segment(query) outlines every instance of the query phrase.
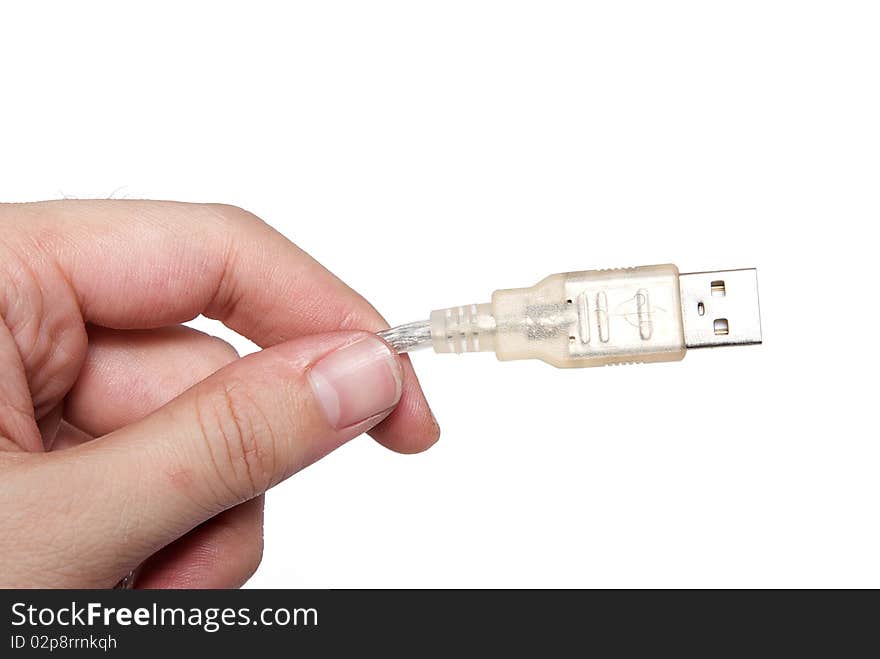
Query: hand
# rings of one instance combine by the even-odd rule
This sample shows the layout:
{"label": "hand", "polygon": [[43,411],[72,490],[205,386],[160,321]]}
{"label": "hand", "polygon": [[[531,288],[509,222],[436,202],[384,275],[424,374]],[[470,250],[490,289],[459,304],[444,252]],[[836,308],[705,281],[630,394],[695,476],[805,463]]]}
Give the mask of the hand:
{"label": "hand", "polygon": [[[7,587],[111,587],[139,565],[137,587],[237,587],[255,571],[262,554],[262,493],[366,430],[387,447],[404,453],[425,450],[440,434],[407,358],[397,356],[372,332],[387,327],[380,315],[362,298],[280,234],[249,213],[229,206],[130,201],[62,201],[0,206],[0,585]],[[200,315],[216,318],[264,349],[240,360],[230,345],[179,324]]]}

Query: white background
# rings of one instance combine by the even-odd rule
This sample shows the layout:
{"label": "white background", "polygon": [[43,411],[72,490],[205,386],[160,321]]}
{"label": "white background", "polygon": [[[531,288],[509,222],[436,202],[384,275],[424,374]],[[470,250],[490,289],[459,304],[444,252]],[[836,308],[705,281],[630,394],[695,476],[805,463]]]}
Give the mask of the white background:
{"label": "white background", "polygon": [[758,347],[695,352],[681,363],[565,371],[537,362],[498,363],[491,355],[415,355],[415,365],[444,432],[438,445],[421,456],[399,456],[362,437],[275,489],[268,498],[265,560],[252,586],[586,586],[880,586],[880,454],[876,417],[878,350],[877,224],[880,206],[880,15],[876,2],[284,2],[7,3],[0,12],[0,199],[13,201],[63,197],[140,197],[233,203],[255,211],[373,301],[393,324],[423,318],[430,309],[487,300],[495,288],[530,285],[551,272],[663,262],[688,270],[758,267],[765,343]]}

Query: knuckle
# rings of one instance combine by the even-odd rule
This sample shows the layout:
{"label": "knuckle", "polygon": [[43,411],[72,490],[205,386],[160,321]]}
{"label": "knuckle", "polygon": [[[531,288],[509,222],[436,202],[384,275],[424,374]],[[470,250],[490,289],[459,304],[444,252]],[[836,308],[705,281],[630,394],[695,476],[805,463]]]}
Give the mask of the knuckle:
{"label": "knuckle", "polygon": [[202,310],[205,315],[211,318],[225,319],[233,316],[246,291],[237,277],[239,259],[247,248],[242,246],[255,244],[273,234],[274,230],[256,215],[239,207],[221,204],[206,204],[201,206],[207,216],[208,224],[212,225],[212,229],[221,257],[215,260],[220,266],[216,274],[216,286],[213,295]]}
{"label": "knuckle", "polygon": [[205,208],[219,220],[223,224],[232,229],[250,225],[263,225],[265,224],[257,215],[238,206],[218,203],[213,203],[209,204],[205,204]]}
{"label": "knuckle", "polygon": [[205,445],[218,482],[225,487],[235,500],[247,500],[263,492],[271,486],[275,470],[277,444],[274,431],[268,418],[262,411],[259,404],[244,385],[226,382],[209,392],[201,394],[197,399],[197,419],[201,438]]}

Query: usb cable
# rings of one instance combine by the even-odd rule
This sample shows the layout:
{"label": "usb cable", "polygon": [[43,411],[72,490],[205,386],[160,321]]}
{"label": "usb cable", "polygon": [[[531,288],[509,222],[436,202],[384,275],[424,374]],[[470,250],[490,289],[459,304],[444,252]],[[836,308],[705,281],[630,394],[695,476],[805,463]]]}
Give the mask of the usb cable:
{"label": "usb cable", "polygon": [[378,333],[399,353],[432,346],[436,353],[494,352],[500,360],[539,359],[558,367],[578,367],[682,360],[688,348],[759,344],[762,340],[756,272],[755,268],[679,274],[676,265],[667,264],[629,268],[575,272],[551,275],[532,287],[494,291],[490,302],[431,311],[429,320],[406,324]]}

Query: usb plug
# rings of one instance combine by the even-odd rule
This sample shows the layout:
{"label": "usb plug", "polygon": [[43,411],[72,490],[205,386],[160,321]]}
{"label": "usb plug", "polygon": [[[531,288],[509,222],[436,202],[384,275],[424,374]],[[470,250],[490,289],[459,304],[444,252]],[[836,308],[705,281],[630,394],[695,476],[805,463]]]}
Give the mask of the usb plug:
{"label": "usb plug", "polygon": [[434,310],[427,321],[412,323],[379,333],[398,351],[407,351],[430,345],[437,353],[493,351],[500,360],[536,358],[559,367],[583,367],[626,363],[682,360],[688,348],[761,343],[761,331],[756,269],[748,269],[680,274],[675,265],[667,264],[630,268],[563,273],[549,276],[533,287],[495,290],[491,302]]}

